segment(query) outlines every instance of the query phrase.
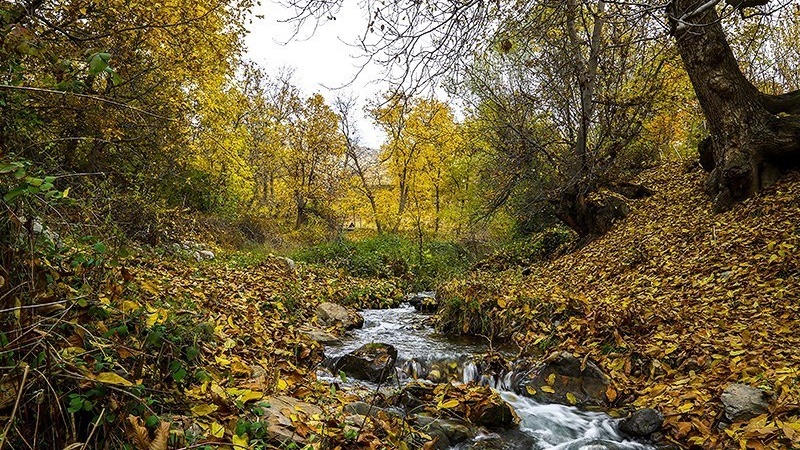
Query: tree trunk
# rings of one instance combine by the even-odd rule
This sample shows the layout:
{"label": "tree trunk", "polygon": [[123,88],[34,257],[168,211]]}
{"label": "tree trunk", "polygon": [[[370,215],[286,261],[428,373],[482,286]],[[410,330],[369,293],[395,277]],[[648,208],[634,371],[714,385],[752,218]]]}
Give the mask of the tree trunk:
{"label": "tree trunk", "polygon": [[300,192],[295,193],[296,209],[296,218],[295,229],[299,229],[308,223],[308,219],[307,202]]}
{"label": "tree trunk", "polygon": [[675,37],[677,47],[710,129],[710,142],[705,142],[703,166],[712,170],[706,186],[714,201],[714,208],[719,211],[727,209],[736,201],[747,198],[763,187],[775,181],[777,170],[796,162],[800,149],[800,118],[792,114],[800,104],[797,93],[775,96],[763,95],[742,73],[728,43],[714,6],[701,11],[696,0],[674,0],[667,10]]}
{"label": "tree trunk", "polygon": [[557,218],[574,231],[582,238],[591,238],[601,236],[611,229],[615,221],[625,217],[629,211],[629,206],[625,200],[606,191],[600,191],[595,188],[591,189],[582,189],[578,186],[574,185],[551,198],[550,202],[554,207],[554,211]]}

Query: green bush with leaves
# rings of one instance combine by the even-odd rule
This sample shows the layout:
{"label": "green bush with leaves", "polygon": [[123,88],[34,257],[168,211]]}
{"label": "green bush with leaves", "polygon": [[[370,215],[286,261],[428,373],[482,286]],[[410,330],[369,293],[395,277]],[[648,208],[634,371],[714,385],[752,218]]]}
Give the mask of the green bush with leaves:
{"label": "green bush with leaves", "polygon": [[403,280],[403,287],[409,290],[429,290],[435,288],[436,284],[466,271],[475,259],[475,255],[463,245],[456,242],[446,241],[437,241],[423,242],[421,249],[417,242],[397,234],[383,234],[359,240],[352,240],[340,237],[325,243],[299,250],[292,255],[294,259],[309,263],[337,267],[356,277],[399,278]]}

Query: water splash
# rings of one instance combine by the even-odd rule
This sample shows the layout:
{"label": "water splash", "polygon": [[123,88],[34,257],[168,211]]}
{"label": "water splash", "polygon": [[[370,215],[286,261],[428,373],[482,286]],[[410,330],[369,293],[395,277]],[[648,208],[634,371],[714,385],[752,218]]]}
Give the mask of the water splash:
{"label": "water splash", "polygon": [[[343,341],[343,346],[325,349],[328,356],[342,355],[370,342],[380,342],[394,345],[399,353],[398,372],[402,378],[422,379],[429,375],[431,370],[446,367],[454,377],[464,383],[474,383],[495,388],[520,417],[520,429],[526,439],[519,439],[520,434],[503,436],[493,435],[507,443],[503,448],[512,448],[517,450],[650,450],[654,447],[626,439],[618,432],[615,419],[603,413],[582,411],[574,407],[552,404],[539,404],[531,399],[511,392],[512,373],[483,373],[481,365],[474,360],[474,356],[485,353],[488,349],[484,343],[452,340],[435,332],[425,321],[429,317],[418,313],[410,306],[395,309],[362,311],[365,321],[364,329],[352,331]],[[478,436],[476,440],[487,439],[487,436]],[[468,448],[463,444],[457,448]]]}

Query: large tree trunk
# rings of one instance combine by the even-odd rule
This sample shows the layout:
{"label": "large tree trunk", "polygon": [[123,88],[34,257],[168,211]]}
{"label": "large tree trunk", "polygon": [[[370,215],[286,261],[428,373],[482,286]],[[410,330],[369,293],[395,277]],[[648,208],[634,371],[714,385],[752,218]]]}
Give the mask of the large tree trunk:
{"label": "large tree trunk", "polygon": [[715,8],[702,9],[697,0],[674,0],[668,10],[678,49],[710,129],[710,140],[700,147],[704,153],[703,166],[712,171],[706,185],[714,200],[716,210],[728,209],[735,202],[748,197],[776,179],[777,171],[795,162],[800,151],[800,118],[792,114],[800,104],[800,95],[792,93],[781,96],[769,96],[761,93],[742,73],[728,43]]}
{"label": "large tree trunk", "polygon": [[603,235],[610,230],[616,220],[624,218],[629,213],[629,206],[624,199],[607,191],[577,185],[573,185],[550,198],[550,202],[553,206],[556,217],[578,234],[581,238],[589,239]]}

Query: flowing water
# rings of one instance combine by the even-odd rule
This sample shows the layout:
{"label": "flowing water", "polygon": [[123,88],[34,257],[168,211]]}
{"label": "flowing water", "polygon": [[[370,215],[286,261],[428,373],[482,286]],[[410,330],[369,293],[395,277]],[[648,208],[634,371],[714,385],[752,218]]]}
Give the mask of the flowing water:
{"label": "flowing water", "polygon": [[[476,365],[471,362],[473,356],[485,353],[489,348],[486,342],[453,339],[437,333],[428,322],[429,316],[417,313],[413,307],[407,306],[393,309],[360,311],[365,320],[363,328],[349,333],[339,346],[333,346],[326,349],[326,356],[334,357],[343,355],[367,343],[378,342],[394,345],[398,352],[398,374],[400,379],[413,378],[457,378],[465,383],[474,382],[491,385],[516,412],[520,419],[519,429],[525,436],[522,446],[511,445],[515,450],[647,450],[653,447],[624,439],[617,430],[616,420],[603,413],[583,411],[577,408],[553,404],[540,404],[528,398],[513,393],[510,389],[508,376],[504,379],[497,379],[481,374]],[[466,448],[470,443],[460,445],[457,449]],[[490,436],[480,436],[475,439],[488,439]]]}

